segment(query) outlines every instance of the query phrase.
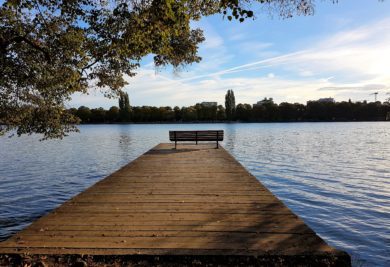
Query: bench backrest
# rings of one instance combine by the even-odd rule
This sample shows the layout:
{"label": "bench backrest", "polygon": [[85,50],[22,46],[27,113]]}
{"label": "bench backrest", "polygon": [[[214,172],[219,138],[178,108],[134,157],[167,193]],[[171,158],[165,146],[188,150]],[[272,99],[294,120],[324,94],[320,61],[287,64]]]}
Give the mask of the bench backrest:
{"label": "bench backrest", "polygon": [[170,141],[223,141],[224,130],[200,130],[198,131],[169,131],[169,135]]}

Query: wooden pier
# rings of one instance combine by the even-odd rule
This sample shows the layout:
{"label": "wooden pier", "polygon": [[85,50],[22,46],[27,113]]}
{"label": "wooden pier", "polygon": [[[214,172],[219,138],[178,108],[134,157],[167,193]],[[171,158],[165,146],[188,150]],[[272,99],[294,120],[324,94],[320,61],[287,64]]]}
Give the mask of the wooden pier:
{"label": "wooden pier", "polygon": [[[350,255],[330,247],[312,230],[242,166],[224,148],[216,149],[214,144],[192,145],[181,145],[175,150],[173,144],[160,144],[135,160],[63,204],[53,211],[34,222],[28,227],[0,244],[0,266],[9,264],[22,265],[24,261],[61,266],[99,266],[104,264],[138,266],[200,266],[204,264],[214,265],[273,266],[350,266]],[[80,263],[85,265],[73,265]]]}

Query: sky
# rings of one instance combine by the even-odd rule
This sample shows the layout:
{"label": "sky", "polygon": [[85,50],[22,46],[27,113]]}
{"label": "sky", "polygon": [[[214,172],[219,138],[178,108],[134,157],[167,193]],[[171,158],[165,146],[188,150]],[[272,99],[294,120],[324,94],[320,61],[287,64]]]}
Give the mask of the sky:
{"label": "sky", "polygon": [[[171,67],[156,70],[151,55],[143,59],[135,77],[125,77],[129,84],[123,89],[129,94],[131,106],[188,106],[205,101],[215,101],[223,105],[226,92],[230,88],[235,92],[236,103],[255,103],[265,97],[272,97],[276,103],[286,102],[299,103],[326,97],[331,97],[338,101],[374,101],[374,92],[378,92],[378,100],[383,101],[390,96],[390,1],[362,0],[340,0],[334,5],[331,0],[317,0],[314,16],[296,16],[287,20],[263,11],[259,6],[253,6],[256,16],[255,20],[249,19],[242,23],[235,21],[229,21],[221,15],[203,18],[199,21],[192,23],[193,28],[202,28],[206,39],[198,49],[203,61],[187,66],[178,72],[173,71]],[[91,88],[88,95],[75,94],[67,105],[71,107],[87,106],[91,108],[117,106],[117,99],[107,99],[98,90]]]}

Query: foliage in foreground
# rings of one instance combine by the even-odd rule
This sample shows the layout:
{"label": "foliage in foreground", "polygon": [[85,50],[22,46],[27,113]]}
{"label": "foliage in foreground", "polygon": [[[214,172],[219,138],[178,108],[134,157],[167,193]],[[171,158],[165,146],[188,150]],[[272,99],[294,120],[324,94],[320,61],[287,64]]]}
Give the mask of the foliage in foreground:
{"label": "foliage in foreground", "polygon": [[220,13],[229,20],[235,19],[241,22],[254,16],[252,4],[257,4],[285,18],[295,15],[313,14],[314,0],[132,0],[74,0],[70,1],[48,0],[5,0],[0,8],[0,133],[14,129],[20,134],[41,133],[46,138],[61,138],[68,132],[78,130],[74,126],[79,120],[65,109],[64,105],[75,92],[87,93],[89,87],[100,88],[107,97],[118,97],[126,82],[124,78],[134,76],[142,58],[150,54],[154,55],[155,66],[160,67],[169,64],[176,68],[200,61],[198,54],[198,46],[204,39],[202,30],[191,28],[190,22],[212,14]]}

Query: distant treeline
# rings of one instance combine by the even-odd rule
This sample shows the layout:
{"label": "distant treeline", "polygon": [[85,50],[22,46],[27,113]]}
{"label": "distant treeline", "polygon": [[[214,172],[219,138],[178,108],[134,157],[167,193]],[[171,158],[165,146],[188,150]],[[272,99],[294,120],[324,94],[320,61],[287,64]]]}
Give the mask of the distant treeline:
{"label": "distant treeline", "polygon": [[149,122],[212,122],[229,121],[252,122],[293,122],[316,121],[379,121],[390,120],[390,102],[369,102],[332,102],[310,101],[305,105],[297,103],[285,103],[276,104],[270,99],[265,99],[259,105],[241,104],[235,105],[228,113],[223,105],[207,105],[197,104],[193,106],[185,107],[164,107],[144,106],[140,107],[121,104],[121,108],[114,106],[107,110],[100,108],[91,109],[84,106],[77,108],[71,108],[69,111],[79,117],[83,123],[123,123],[132,122],[136,123]]}

